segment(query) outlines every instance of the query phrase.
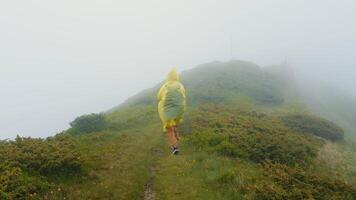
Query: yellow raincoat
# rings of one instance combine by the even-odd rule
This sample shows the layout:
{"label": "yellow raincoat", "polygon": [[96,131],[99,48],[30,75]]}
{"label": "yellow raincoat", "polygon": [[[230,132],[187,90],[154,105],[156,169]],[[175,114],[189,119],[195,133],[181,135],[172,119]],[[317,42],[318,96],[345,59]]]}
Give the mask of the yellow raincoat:
{"label": "yellow raincoat", "polygon": [[174,68],[168,75],[167,79],[164,85],[160,89],[157,95],[158,102],[159,100],[158,109],[159,115],[163,124],[163,130],[167,132],[167,128],[179,125],[183,121],[183,117],[186,107],[186,98],[185,89],[183,85],[179,80],[179,76],[176,70]]}

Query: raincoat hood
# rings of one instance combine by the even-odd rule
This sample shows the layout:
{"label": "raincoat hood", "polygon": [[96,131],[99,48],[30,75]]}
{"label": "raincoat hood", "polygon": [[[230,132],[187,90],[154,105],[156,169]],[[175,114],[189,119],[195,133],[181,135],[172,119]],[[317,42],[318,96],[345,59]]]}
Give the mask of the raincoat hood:
{"label": "raincoat hood", "polygon": [[176,69],[175,68],[173,69],[172,70],[168,75],[167,78],[167,82],[170,81],[179,81],[179,76]]}

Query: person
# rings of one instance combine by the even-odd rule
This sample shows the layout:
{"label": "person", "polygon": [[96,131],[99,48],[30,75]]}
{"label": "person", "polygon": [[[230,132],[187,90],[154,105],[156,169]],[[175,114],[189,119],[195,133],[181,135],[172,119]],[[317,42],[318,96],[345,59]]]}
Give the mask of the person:
{"label": "person", "polygon": [[182,123],[184,114],[186,109],[186,94],[185,89],[182,83],[180,82],[178,73],[174,68],[168,75],[166,82],[162,86],[159,91],[157,95],[158,102],[158,110],[160,118],[163,124],[163,131],[167,132],[168,140],[172,153],[172,154],[177,155],[179,152],[179,138],[178,125]]}

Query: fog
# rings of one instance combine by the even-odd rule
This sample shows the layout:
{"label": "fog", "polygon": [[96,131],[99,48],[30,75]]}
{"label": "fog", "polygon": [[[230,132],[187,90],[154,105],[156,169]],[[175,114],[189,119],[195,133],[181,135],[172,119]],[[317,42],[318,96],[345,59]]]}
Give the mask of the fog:
{"label": "fog", "polygon": [[166,73],[175,65],[180,71],[191,68],[199,64],[216,60],[225,61],[236,59],[252,61],[262,66],[287,62],[308,78],[331,84],[356,96],[356,55],[356,2],[352,0],[330,0],[296,1],[274,0],[266,1],[218,0],[184,0],[176,1],[152,0],[148,1],[70,0],[57,1],[43,0],[24,1],[14,0],[1,0],[0,8],[0,139],[12,138],[17,135],[39,137],[49,136],[67,128],[70,121],[81,114],[104,111],[121,103],[128,97],[164,79]]}

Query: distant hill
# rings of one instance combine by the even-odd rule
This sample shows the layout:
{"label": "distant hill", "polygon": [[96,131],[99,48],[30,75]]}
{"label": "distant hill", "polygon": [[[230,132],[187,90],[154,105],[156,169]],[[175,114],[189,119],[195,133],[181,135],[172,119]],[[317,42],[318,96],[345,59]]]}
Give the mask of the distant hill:
{"label": "distant hill", "polygon": [[[229,103],[239,101],[239,103],[244,103],[256,105],[280,105],[284,103],[283,92],[284,85],[279,80],[274,78],[274,75],[253,63],[242,61],[220,62],[217,61],[200,65],[191,70],[184,71],[181,75],[181,81],[185,84],[188,95],[188,102],[192,105],[205,102],[216,103]],[[151,89],[146,90],[133,97],[129,98],[125,103],[115,108],[117,108],[134,105],[151,105],[156,103],[155,95],[159,87],[159,85]]]}
{"label": "distant hill", "polygon": [[[356,105],[356,100],[337,89],[320,85],[311,87],[300,86],[298,77],[295,76],[292,68],[285,64],[263,67],[261,67],[253,63],[245,61],[234,60],[229,62],[222,62],[216,61],[200,65],[190,70],[184,71],[181,75],[181,79],[187,88],[188,100],[190,106],[205,103],[234,104],[243,107],[256,109],[260,107],[274,109],[282,108],[286,111],[299,109],[300,113],[306,111],[319,115],[336,123],[343,127],[349,136],[356,135]],[[155,97],[160,85],[159,84],[153,88],[145,90],[130,98],[123,104],[112,109],[112,111],[121,108],[136,105],[154,105],[156,101]],[[298,108],[291,108],[296,105]]]}

